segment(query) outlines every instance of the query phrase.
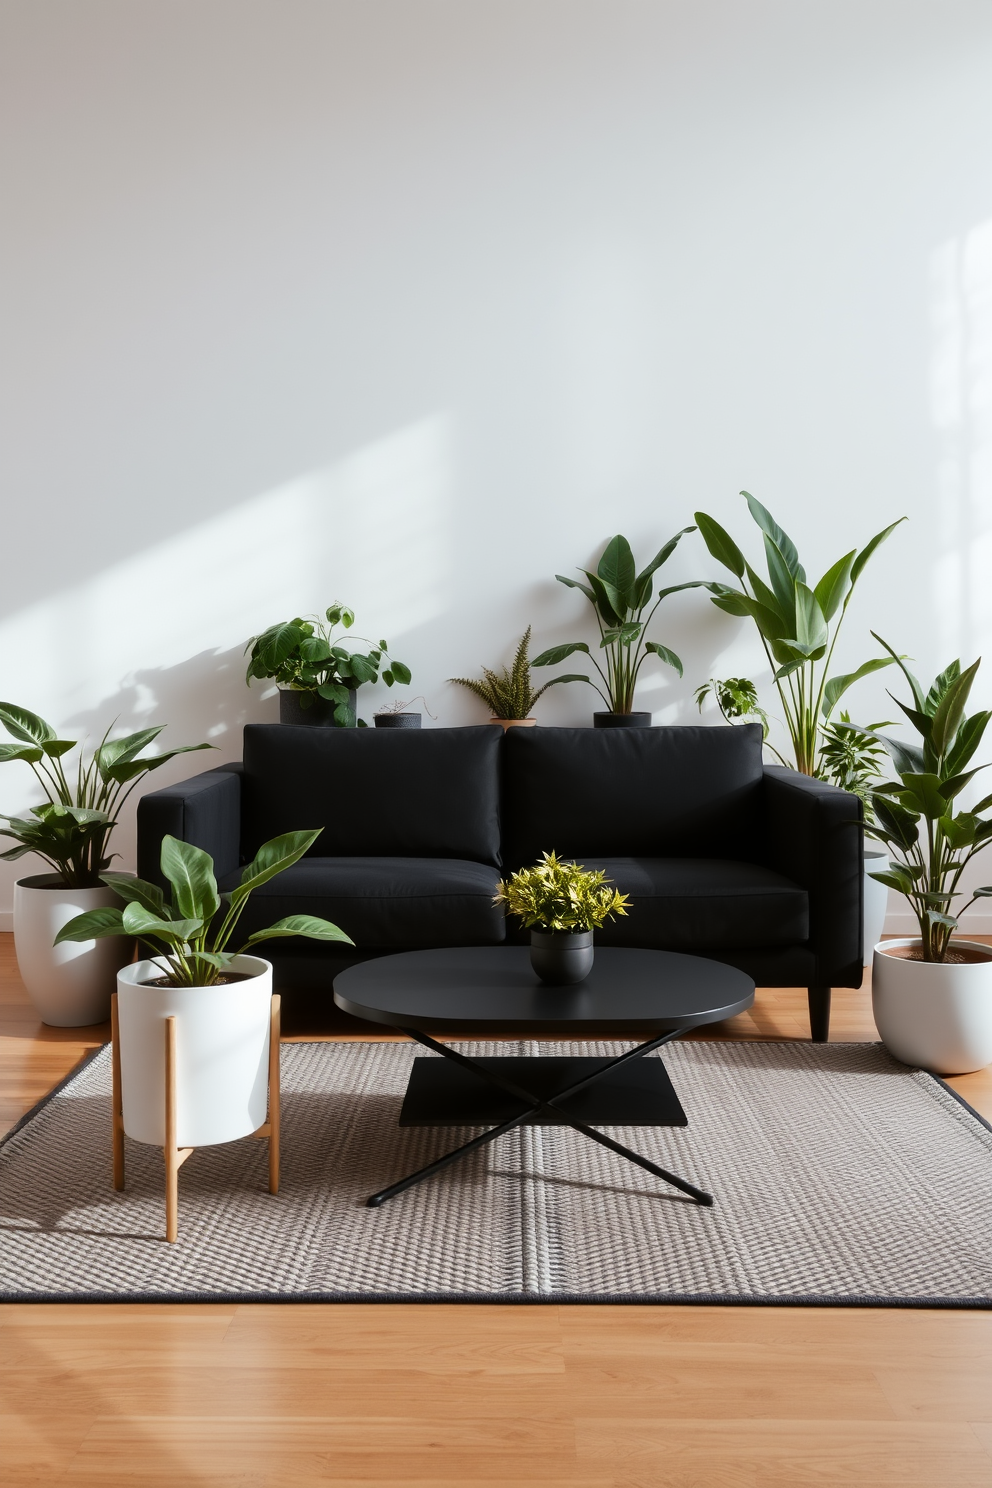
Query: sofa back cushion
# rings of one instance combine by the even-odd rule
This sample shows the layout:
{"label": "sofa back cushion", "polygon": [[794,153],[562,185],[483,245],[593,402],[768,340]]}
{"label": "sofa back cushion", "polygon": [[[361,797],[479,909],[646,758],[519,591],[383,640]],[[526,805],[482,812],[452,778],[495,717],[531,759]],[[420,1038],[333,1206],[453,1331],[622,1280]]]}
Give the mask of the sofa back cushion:
{"label": "sofa back cushion", "polygon": [[533,862],[547,849],[569,857],[715,857],[760,860],[758,803],[762,777],[762,738],[759,724],[730,727],[681,726],[623,730],[559,728],[512,729],[505,738],[503,790],[504,862],[511,869]]}
{"label": "sofa back cushion", "polygon": [[242,855],[249,858],[267,839],[292,830],[324,828],[311,853],[324,857],[372,856],[462,859],[499,865],[499,749],[503,733],[495,726],[408,731],[281,725],[248,725],[244,731]]}

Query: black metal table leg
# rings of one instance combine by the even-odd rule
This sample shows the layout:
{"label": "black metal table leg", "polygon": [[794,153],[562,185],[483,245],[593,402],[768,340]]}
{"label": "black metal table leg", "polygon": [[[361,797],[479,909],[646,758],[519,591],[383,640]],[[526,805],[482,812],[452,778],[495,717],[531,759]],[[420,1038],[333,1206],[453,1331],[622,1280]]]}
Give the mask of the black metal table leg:
{"label": "black metal table leg", "polygon": [[468,1069],[475,1075],[525,1103],[525,1109],[506,1121],[455,1149],[407,1177],[369,1197],[367,1207],[377,1207],[391,1198],[516,1127],[541,1110],[554,1112],[558,1124],[566,1125],[628,1160],[690,1196],[701,1206],[710,1206],[714,1203],[712,1196],[582,1122],[570,1117],[559,1104],[628,1060],[643,1056],[679,1036],[680,1030],[669,1032],[627,1051],[548,1100],[538,1097],[487,1067],[417,1030],[403,1029],[405,1033],[414,1041]]}

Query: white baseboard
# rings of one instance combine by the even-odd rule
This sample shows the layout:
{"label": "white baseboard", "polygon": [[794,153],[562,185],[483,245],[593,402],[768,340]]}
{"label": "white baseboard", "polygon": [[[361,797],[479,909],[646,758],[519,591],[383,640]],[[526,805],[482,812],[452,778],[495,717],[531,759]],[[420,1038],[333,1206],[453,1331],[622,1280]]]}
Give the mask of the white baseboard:
{"label": "white baseboard", "polygon": [[5,932],[9,933],[13,931],[13,910],[0,910],[0,933]]}

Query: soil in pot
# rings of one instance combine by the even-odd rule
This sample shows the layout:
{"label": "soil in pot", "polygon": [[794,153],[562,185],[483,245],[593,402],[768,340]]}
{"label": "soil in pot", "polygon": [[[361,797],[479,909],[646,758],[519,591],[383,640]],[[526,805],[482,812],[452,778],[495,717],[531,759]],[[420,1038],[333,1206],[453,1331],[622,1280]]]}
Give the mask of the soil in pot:
{"label": "soil in pot", "polygon": [[[971,947],[956,948],[952,940],[950,949],[945,956],[942,963],[933,962],[929,964],[960,965],[981,964],[992,959],[992,949],[985,953]],[[883,945],[882,949],[884,954],[893,958],[922,963],[924,959],[922,946],[918,944],[897,944],[890,949]]]}
{"label": "soil in pot", "polygon": [[[220,974],[210,985],[211,987],[232,985],[241,982],[254,980],[253,976],[242,973]],[[176,986],[166,976],[141,982],[137,984],[143,987],[165,988]]]}

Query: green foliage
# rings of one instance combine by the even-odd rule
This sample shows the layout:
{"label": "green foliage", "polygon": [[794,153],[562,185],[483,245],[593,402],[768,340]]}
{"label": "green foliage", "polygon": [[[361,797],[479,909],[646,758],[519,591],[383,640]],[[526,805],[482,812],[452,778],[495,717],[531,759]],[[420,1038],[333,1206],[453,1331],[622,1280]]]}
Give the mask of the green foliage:
{"label": "green foliage", "polygon": [[532,626],[528,626],[519,643],[510,667],[502,667],[498,673],[483,666],[483,679],[451,678],[447,680],[472,690],[486,705],[493,717],[500,719],[524,719],[529,717],[537,701],[550,687],[576,678],[559,676],[535,690],[532,684],[528,651]]}
{"label": "green foliage", "polygon": [[560,861],[554,852],[544,854],[537,865],[520,870],[499,883],[495,903],[504,903],[508,913],[521,919],[526,927],[558,931],[583,931],[597,928],[614,915],[627,915],[628,897],[607,886],[606,873],[601,870],[587,870],[578,864]]}
{"label": "green foliage", "polygon": [[14,704],[0,702],[0,722],[16,742],[0,745],[0,762],[19,760],[29,765],[48,799],[31,810],[31,818],[1,817],[8,825],[0,831],[0,837],[10,838],[18,845],[0,854],[0,860],[15,861],[32,852],[42,858],[69,887],[99,887],[101,870],[109,866],[108,842],[126,799],[143,776],[183,753],[214,747],[208,744],[186,746],[152,756],[141,756],[141,751],[156,739],[164,726],[151,727],[112,741],[109,729],[87,763],[81,754],[72,776],[66,774],[62,759],[77,746],[77,741],[59,739],[51,725],[38,716]]}
{"label": "green foliage", "polygon": [[595,573],[582,569],[588,584],[557,574],[558,581],[583,593],[593,606],[600,634],[599,650],[605,652],[603,667],[585,642],[567,643],[547,649],[531,663],[535,666],[554,665],[579,652],[589,656],[602,682],[602,688],[585,673],[559,677],[558,681],[583,681],[594,687],[612,712],[625,713],[633,711],[635,687],[641,667],[649,654],[655,655],[682,676],[682,663],[677,655],[663,644],[645,639],[648,626],[660,602],[670,594],[694,587],[706,587],[699,581],[690,581],[660,590],[652,606],[654,574],[672,555],[682,536],[696,529],[689,525],[668,541],[639,575],[628,540],[620,534],[610,539]]}
{"label": "green foliage", "polygon": [[886,844],[894,860],[888,869],[870,875],[906,896],[919,920],[924,961],[942,962],[960,916],[977,898],[992,897],[992,887],[979,887],[963,907],[953,914],[953,901],[961,896],[958,885],[966,864],[992,839],[992,821],[982,814],[992,807],[992,795],[987,795],[970,810],[955,810],[955,800],[983,766],[967,770],[992,716],[987,710],[967,716],[964,709],[980,662],[976,661],[963,672],[957,659],[939,674],[927,693],[888,644],[875,635],[909,683],[913,705],[897,702],[921,740],[910,745],[867,729],[889,752],[899,779],[881,786],[870,796],[876,820],[874,835]]}
{"label": "green foliage", "polygon": [[859,797],[863,803],[866,829],[873,833],[875,825],[872,795],[883,772],[882,762],[886,757],[886,750],[877,737],[877,731],[890,725],[883,721],[860,728],[851,723],[849,713],[843,710],[838,721],[831,721],[823,727],[818,767],[819,777]]}
{"label": "green foliage", "polygon": [[192,845],[168,835],[163,838],[160,860],[163,874],[173,889],[171,904],[157,885],[121,874],[105,873],[100,877],[124,902],[124,908],[103,908],[74,917],[59,933],[54,944],[120,935],[137,937],[160,963],[169,986],[213,986],[231,965],[235,956],[266,939],[302,936],[319,940],[354,944],[340,928],[318,917],[295,914],[251,935],[237,953],[226,949],[250,893],[299,860],[320,834],[320,830],[288,833],[264,843],[252,863],[243,869],[238,887],[229,893],[219,894],[211,855]]}
{"label": "green foliage", "polygon": [[741,588],[708,582],[714,605],[729,614],[749,617],[754,621],[773,672],[793,750],[795,769],[810,776],[819,773],[817,761],[820,725],[828,722],[840,698],[854,682],[898,660],[891,656],[872,658],[852,673],[830,677],[829,672],[835,646],[857,580],[876,549],[905,517],[877,533],[860,552],[855,548],[837,560],[811,589],[794,544],[763,505],[746,492],[741,492],[763,537],[767,582],[755,571],[727,532],[710,516],[699,511],[694,516],[709,552],[741,582]]}
{"label": "green foliage", "polygon": [[353,652],[334,642],[334,631],[339,624],[346,631],[354,624],[354,612],[335,603],[326,610],[324,620],[316,616],[277,623],[249,641],[245,649],[250,655],[245,681],[273,678],[279,685],[301,692],[300,706],[305,709],[311,707],[316,697],[335,703],[334,718],[338,726],[353,727],[357,721],[348,697],[350,690],[378,681],[381,670],[382,680],[390,687],[397,683],[408,685],[412,675],[406,665],[389,657],[387,641],[381,639],[377,646],[362,638],[370,648],[367,653]]}
{"label": "green foliage", "polygon": [[723,718],[729,724],[741,721],[761,722],[763,739],[767,740],[769,725],[767,713],[759,704],[756,684],[748,678],[711,679],[697,689],[694,697],[700,712],[707,697],[712,695]]}

